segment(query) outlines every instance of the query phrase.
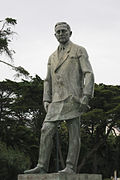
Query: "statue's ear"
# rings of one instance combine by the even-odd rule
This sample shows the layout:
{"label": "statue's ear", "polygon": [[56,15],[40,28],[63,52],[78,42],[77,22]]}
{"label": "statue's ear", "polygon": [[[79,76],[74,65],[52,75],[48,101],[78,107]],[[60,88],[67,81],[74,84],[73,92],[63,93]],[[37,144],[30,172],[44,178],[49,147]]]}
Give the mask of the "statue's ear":
{"label": "statue's ear", "polygon": [[70,37],[72,35],[72,31],[70,31]]}

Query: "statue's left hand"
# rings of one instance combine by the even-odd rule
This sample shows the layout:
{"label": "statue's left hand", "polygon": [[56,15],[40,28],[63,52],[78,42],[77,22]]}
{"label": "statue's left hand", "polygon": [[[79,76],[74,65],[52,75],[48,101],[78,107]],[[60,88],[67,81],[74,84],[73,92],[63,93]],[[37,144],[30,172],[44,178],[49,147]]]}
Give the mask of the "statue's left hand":
{"label": "statue's left hand", "polygon": [[81,104],[80,108],[81,112],[86,112],[87,111],[89,106],[88,105],[89,101],[89,97],[86,95],[84,95],[81,99]]}
{"label": "statue's left hand", "polygon": [[48,107],[50,103],[48,102],[44,102],[44,108],[46,112],[48,111]]}

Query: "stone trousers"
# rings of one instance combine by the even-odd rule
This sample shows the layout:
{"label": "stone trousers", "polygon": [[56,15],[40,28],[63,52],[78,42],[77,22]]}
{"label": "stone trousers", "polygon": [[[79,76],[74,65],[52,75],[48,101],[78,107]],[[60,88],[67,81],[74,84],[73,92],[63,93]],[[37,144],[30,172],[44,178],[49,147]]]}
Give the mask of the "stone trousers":
{"label": "stone trousers", "polygon": [[[69,142],[68,153],[66,161],[66,167],[68,167],[76,171],[77,165],[78,160],[79,156],[81,142],[80,133],[80,117],[79,117],[69,120],[66,121],[69,134]],[[40,147],[39,153],[38,166],[42,168],[47,171],[48,171],[49,162],[52,149],[53,141],[53,137],[57,129],[58,122],[45,122],[44,124],[43,122],[43,127],[41,129]]]}

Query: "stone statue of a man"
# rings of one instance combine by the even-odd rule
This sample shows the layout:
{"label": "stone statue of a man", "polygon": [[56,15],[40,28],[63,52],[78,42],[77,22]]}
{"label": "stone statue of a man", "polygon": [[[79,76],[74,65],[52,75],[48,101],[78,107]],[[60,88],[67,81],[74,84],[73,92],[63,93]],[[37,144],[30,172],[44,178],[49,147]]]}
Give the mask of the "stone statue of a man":
{"label": "stone statue of a man", "polygon": [[76,173],[77,164],[79,156],[81,140],[80,137],[80,117],[82,112],[87,108],[89,100],[93,95],[94,83],[94,78],[92,69],[90,63],[88,59],[88,55],[85,49],[81,46],[79,46],[71,42],[70,39],[72,32],[70,26],[65,22],[60,22],[55,25],[55,36],[60,44],[57,49],[50,57],[48,63],[48,69],[47,76],[44,82],[44,91],[43,100],[45,109],[47,113],[41,131],[40,149],[38,162],[37,166],[33,169],[27,170],[23,173],[31,174],[38,173],[47,173],[48,171],[49,161],[51,153],[53,141],[53,137],[56,131],[58,123],[62,121],[66,121],[69,133],[69,145],[68,152],[65,169],[58,172],[61,173],[67,173],[71,174]]}

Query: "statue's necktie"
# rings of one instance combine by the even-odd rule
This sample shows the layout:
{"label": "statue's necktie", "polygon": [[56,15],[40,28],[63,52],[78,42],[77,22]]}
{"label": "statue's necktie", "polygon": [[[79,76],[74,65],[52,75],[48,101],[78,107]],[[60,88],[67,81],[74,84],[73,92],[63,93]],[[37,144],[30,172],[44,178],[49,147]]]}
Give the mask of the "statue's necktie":
{"label": "statue's necktie", "polygon": [[62,60],[65,52],[65,48],[63,47],[61,47],[59,53],[59,59]]}

